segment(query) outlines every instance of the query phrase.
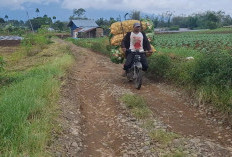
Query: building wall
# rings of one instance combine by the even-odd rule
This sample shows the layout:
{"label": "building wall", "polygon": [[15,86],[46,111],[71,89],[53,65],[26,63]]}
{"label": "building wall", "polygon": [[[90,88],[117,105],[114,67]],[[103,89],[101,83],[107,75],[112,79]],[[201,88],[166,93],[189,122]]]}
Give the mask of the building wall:
{"label": "building wall", "polygon": [[103,29],[101,28],[96,28],[96,37],[102,37],[103,35]]}
{"label": "building wall", "polygon": [[75,24],[72,23],[71,28],[70,26],[71,32],[71,36],[74,37],[74,31],[77,27],[78,28]]}
{"label": "building wall", "polygon": [[95,38],[96,36],[96,29],[95,29],[93,30],[92,30],[88,32],[84,32],[78,33],[78,38]]}

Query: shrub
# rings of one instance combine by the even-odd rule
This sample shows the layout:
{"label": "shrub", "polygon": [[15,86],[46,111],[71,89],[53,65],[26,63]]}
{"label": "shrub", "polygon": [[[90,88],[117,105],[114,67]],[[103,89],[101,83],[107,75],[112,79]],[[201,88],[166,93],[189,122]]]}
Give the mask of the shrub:
{"label": "shrub", "polygon": [[5,61],[4,60],[2,56],[0,56],[0,72],[4,70]]}
{"label": "shrub", "polygon": [[158,79],[166,77],[167,72],[170,68],[172,64],[171,61],[170,57],[166,55],[162,54],[163,55],[159,54],[157,54],[152,56],[148,59],[149,63],[149,72],[152,76],[153,77],[156,79]]}
{"label": "shrub", "polygon": [[208,84],[214,84],[214,85],[227,87],[227,86],[231,87],[232,85],[232,59],[231,55],[230,55],[226,53],[207,53],[197,60],[195,68],[192,74],[192,78],[194,83],[197,84],[207,85]]}
{"label": "shrub", "polygon": [[26,35],[22,41],[22,44],[21,42],[22,47],[26,52],[28,56],[32,56],[38,53],[43,49],[47,47],[47,45],[51,43],[50,37],[45,34],[29,34],[27,35]]}
{"label": "shrub", "polygon": [[178,31],[179,30],[179,26],[177,25],[173,25],[175,26],[171,26],[169,29],[169,30],[174,31]]}

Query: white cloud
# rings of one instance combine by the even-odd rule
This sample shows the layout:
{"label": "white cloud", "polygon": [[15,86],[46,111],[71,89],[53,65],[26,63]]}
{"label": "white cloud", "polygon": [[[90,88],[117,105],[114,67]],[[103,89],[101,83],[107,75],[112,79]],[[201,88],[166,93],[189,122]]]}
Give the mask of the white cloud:
{"label": "white cloud", "polygon": [[176,14],[181,14],[183,13],[188,14],[210,10],[217,11],[222,10],[226,12],[227,14],[231,14],[232,16],[232,9],[231,11],[232,1],[230,0],[197,0],[75,0],[77,1],[69,0],[63,0],[62,5],[63,8],[72,9],[77,8],[82,8],[86,9],[91,8],[102,10],[122,10],[124,11],[139,10],[146,13],[152,13],[156,14],[158,13],[162,13],[166,11],[171,11],[175,13]]}
{"label": "white cloud", "polygon": [[24,4],[27,3],[31,3],[44,4],[46,5],[51,3],[54,2],[58,3],[61,0],[0,0],[0,8],[18,9],[24,9]]}
{"label": "white cloud", "polygon": [[232,4],[232,0],[0,0],[0,8],[23,9],[26,4],[43,4],[48,5],[54,2],[61,5],[62,8],[71,9],[69,10],[81,8],[87,9],[92,8],[100,10],[114,10],[125,11],[138,10],[147,13],[152,13],[156,14],[163,13],[167,11],[171,11],[175,14],[189,14],[208,10],[212,10],[216,11],[223,10],[228,14],[232,15],[232,10],[231,8]]}

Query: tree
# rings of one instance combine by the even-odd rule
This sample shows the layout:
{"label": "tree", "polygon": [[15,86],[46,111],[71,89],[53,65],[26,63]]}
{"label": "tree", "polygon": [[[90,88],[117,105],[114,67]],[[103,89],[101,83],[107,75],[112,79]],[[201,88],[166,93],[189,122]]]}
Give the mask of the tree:
{"label": "tree", "polygon": [[198,19],[196,15],[195,17],[189,16],[187,22],[188,28],[193,29],[197,27],[198,27],[197,20],[198,22]]}
{"label": "tree", "polygon": [[2,18],[0,18],[0,23],[5,23],[4,19]]}
{"label": "tree", "polygon": [[54,16],[51,18],[55,21],[56,20],[56,16]]}
{"label": "tree", "polygon": [[171,18],[173,14],[172,12],[168,11],[166,12],[167,22],[167,27],[170,27],[171,19]]}
{"label": "tree", "polygon": [[37,7],[36,9],[37,16],[37,18],[40,11]]}
{"label": "tree", "polygon": [[131,12],[130,17],[132,19],[136,20],[140,20],[140,11],[137,11],[135,10]]}
{"label": "tree", "polygon": [[63,31],[68,29],[67,24],[64,22],[62,22],[58,20],[57,22],[56,20],[55,24],[54,22],[52,26],[55,30]]}
{"label": "tree", "polygon": [[85,9],[81,8],[77,9],[74,9],[73,12],[74,17],[76,15],[78,17],[80,17],[85,14],[86,10],[85,12]]}
{"label": "tree", "polygon": [[[38,17],[34,18],[30,20],[32,24],[34,30],[38,30],[42,25],[46,25],[50,26],[52,23],[52,19],[49,17]],[[27,26],[30,26],[29,19],[26,23]]]}
{"label": "tree", "polygon": [[89,19],[85,17],[82,16],[84,15],[86,11],[82,8],[78,8],[80,9],[74,9],[73,11],[73,15],[69,17],[69,20],[73,20],[82,19]]}
{"label": "tree", "polygon": [[7,16],[9,15],[5,15],[5,17],[4,17],[6,20],[7,21],[9,17]]}

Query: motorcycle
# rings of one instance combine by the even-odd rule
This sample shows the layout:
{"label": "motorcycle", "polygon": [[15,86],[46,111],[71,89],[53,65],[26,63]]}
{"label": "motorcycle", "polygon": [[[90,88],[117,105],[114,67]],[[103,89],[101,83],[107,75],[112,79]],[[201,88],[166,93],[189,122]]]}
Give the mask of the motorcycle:
{"label": "motorcycle", "polygon": [[143,75],[142,68],[141,57],[140,55],[146,52],[132,51],[131,52],[134,56],[133,58],[132,65],[128,70],[126,74],[127,78],[129,81],[133,81],[135,86],[135,88],[139,90],[141,88]]}

